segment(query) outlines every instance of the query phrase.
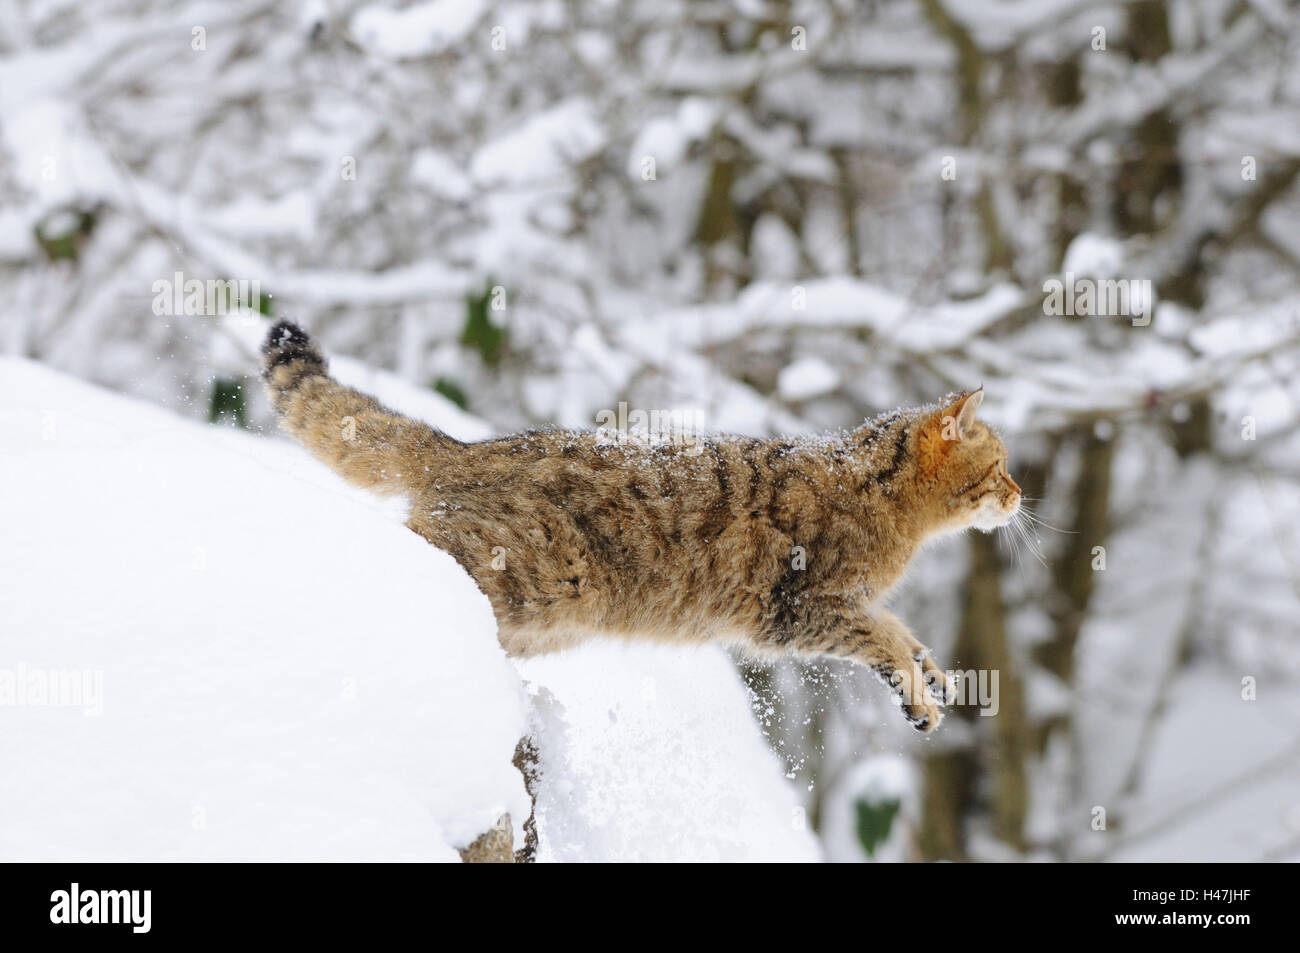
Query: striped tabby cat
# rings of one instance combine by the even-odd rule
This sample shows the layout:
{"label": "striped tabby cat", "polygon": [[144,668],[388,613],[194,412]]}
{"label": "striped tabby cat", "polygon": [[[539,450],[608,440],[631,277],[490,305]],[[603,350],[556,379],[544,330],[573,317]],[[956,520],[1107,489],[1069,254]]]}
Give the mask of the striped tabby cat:
{"label": "striped tabby cat", "polygon": [[919,546],[936,535],[973,527],[988,530],[1007,523],[1018,510],[1021,491],[1006,471],[1007,448],[976,416],[983,389],[935,405],[882,415],[845,434],[798,440],[710,436],[695,446],[614,440],[600,431],[537,430],[475,443],[462,443],[331,379],[321,353],[299,327],[285,321],[273,326],[264,347],[264,379],[283,428],[353,484],[411,499],[408,527],[459,561],[492,602],[503,646],[513,655],[551,652],[603,634],[677,642],[727,641],[755,653],[797,652],[853,659],[891,683],[910,722],[923,732],[937,727],[953,687],[922,645],[883,603]]}

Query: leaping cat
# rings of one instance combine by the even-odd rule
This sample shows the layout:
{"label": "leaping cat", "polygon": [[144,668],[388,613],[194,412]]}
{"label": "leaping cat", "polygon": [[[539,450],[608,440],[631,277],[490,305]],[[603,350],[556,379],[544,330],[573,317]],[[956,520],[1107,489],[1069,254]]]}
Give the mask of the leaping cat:
{"label": "leaping cat", "polygon": [[491,601],[503,647],[516,656],[562,649],[592,636],[610,635],[678,642],[729,641],[757,654],[797,652],[853,659],[885,678],[900,696],[905,716],[922,732],[935,729],[952,694],[952,684],[904,623],[882,605],[918,547],[932,536],[973,527],[988,531],[1009,522],[1020,507],[1021,491],[1007,471],[1007,449],[976,416],[983,389],[929,406],[881,415],[847,433],[807,439],[703,438],[695,445],[612,440],[600,431],[538,430],[467,444],[396,412],[330,378],[324,357],[298,326],[284,321],[272,327],[263,349],[264,379],[284,429],[353,484],[411,499],[408,527],[459,561]]}

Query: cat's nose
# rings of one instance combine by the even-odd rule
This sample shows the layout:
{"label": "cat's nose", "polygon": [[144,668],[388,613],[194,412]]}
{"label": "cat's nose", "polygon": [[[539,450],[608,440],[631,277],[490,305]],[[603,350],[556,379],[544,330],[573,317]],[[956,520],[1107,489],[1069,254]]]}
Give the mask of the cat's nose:
{"label": "cat's nose", "polygon": [[1018,496],[1021,494],[1021,488],[1008,474],[1005,478],[1013,492]]}

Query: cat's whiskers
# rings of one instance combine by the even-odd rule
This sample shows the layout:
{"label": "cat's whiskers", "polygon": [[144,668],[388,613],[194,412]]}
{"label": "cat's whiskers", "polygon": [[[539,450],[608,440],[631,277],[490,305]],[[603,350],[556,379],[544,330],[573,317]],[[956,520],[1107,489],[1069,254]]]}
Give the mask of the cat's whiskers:
{"label": "cat's whiskers", "polygon": [[1020,562],[1020,538],[1017,532],[1017,527],[1015,517],[1008,523],[1006,528],[1011,531],[1002,538],[1008,540],[1012,557],[1012,564],[1014,569],[1018,570]]}
{"label": "cat's whiskers", "polygon": [[1056,526],[1042,519],[1028,504],[1042,501],[1035,498],[1022,497],[1021,505],[1019,510],[1029,522],[1036,526],[1056,532],[1067,534],[1077,534],[1077,531],[1067,530]]}
{"label": "cat's whiskers", "polygon": [[1006,526],[1010,528],[1016,539],[1024,543],[1025,547],[1044,568],[1049,567],[1040,546],[1041,541],[1034,530],[1033,515],[1029,513],[1023,502]]}
{"label": "cat's whiskers", "polygon": [[1013,568],[1018,568],[1020,544],[1022,538],[1018,526],[1017,516],[1013,514],[1012,518],[1006,523],[999,527],[998,538],[1009,548],[1012,559]]}

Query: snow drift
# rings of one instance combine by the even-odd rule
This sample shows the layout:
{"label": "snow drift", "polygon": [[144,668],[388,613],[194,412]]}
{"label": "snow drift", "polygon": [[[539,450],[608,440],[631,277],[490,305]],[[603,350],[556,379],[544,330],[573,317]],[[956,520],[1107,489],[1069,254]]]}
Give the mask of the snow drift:
{"label": "snow drift", "polygon": [[21,360],[0,358],[0,522],[4,527],[4,585],[0,589],[0,758],[0,858],[7,860],[448,860],[508,811],[519,845],[531,801],[510,758],[528,725],[539,749],[538,830],[540,859],[816,859],[815,843],[797,822],[796,799],[752,720],[738,676],[720,651],[597,646],[516,666],[500,651],[488,602],[454,561],[404,528],[392,507],[351,489],[288,443],[195,424]]}

